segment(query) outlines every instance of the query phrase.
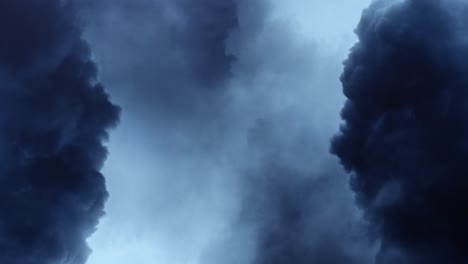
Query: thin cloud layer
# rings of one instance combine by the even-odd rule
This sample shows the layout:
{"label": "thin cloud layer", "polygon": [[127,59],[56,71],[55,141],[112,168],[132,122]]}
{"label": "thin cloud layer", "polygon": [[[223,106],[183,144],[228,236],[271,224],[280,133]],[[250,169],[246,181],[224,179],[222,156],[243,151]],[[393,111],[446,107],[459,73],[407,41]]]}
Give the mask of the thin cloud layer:
{"label": "thin cloud layer", "polygon": [[[124,109],[122,126],[114,137],[122,139],[111,146],[111,170],[122,173],[121,180],[138,191],[130,193],[119,185],[112,187],[126,192],[125,199],[116,194],[110,197],[123,204],[134,199],[136,206],[129,209],[116,203],[109,208],[109,226],[122,224],[111,218],[131,217],[140,226],[128,229],[151,234],[151,238],[140,236],[154,245],[155,251],[164,248],[159,257],[166,263],[191,262],[210,263],[296,263],[323,262],[367,263],[372,254],[364,240],[365,235],[353,204],[351,193],[346,189],[346,178],[328,151],[329,138],[337,122],[332,120],[337,114],[330,105],[340,103],[339,90],[327,81],[333,66],[320,58],[316,44],[303,40],[293,29],[293,25],[272,15],[272,8],[267,1],[141,1],[94,5],[89,13],[92,22],[88,34],[103,68],[103,79]],[[125,173],[133,174],[131,180],[124,180]],[[136,212],[130,216],[122,210]]]}

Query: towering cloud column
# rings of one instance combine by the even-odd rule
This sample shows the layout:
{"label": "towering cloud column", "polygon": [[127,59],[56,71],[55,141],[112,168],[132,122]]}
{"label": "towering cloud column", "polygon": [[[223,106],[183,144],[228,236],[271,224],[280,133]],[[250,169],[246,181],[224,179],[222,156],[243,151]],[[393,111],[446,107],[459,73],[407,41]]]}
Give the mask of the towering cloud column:
{"label": "towering cloud column", "polygon": [[81,39],[81,31],[77,21],[75,7],[66,1],[54,0],[1,0],[0,5],[0,213],[0,264],[81,264],[85,262],[89,251],[85,240],[94,230],[98,220],[102,216],[104,202],[107,196],[103,175],[99,172],[106,155],[106,150],[102,143],[108,136],[107,130],[117,122],[119,109],[108,101],[108,96],[96,81],[96,65],[91,61],[89,46]]}
{"label": "towering cloud column", "polygon": [[362,19],[356,31],[359,39],[345,64],[342,81],[347,101],[341,115],[345,122],[332,144],[332,152],[338,156],[346,169],[351,173],[352,185],[359,203],[382,242],[376,263],[468,263],[468,37],[468,5],[465,1],[408,0],[404,1],[375,1],[363,14]]}

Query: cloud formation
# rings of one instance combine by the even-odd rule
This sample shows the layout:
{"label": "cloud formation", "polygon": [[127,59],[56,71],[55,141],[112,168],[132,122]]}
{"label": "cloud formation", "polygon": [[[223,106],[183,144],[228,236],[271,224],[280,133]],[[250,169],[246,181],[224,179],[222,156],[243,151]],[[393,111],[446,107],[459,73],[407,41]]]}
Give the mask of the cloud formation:
{"label": "cloud formation", "polygon": [[[357,218],[353,219],[353,206],[344,200],[352,201],[352,198],[342,181],[343,174],[335,163],[321,152],[321,143],[316,140],[316,129],[310,126],[307,115],[296,111],[286,111],[278,115],[258,120],[249,133],[249,146],[254,155],[252,167],[248,170],[250,194],[245,198],[243,221],[256,225],[258,244],[254,264],[297,263],[321,263],[325,264],[342,263],[368,263],[370,254],[361,252],[367,247],[363,241],[364,237],[363,226],[358,225]],[[285,128],[289,129],[287,133],[283,133]]]}
{"label": "cloud formation", "polygon": [[31,0],[5,0],[0,2],[0,110],[0,190],[0,263],[19,264],[85,263],[89,252],[85,239],[94,231],[99,219],[103,214],[103,208],[107,195],[104,178],[99,171],[106,156],[106,149],[102,143],[108,136],[108,128],[116,124],[119,110],[109,100],[101,85],[96,82],[96,66],[91,59],[89,46],[81,39],[81,29],[77,17],[76,7],[73,3],[56,0],[45,1]]}
{"label": "cloud formation", "polygon": [[290,22],[273,17],[269,1],[225,0],[202,0],[150,1],[138,0],[129,4],[123,1],[107,5],[92,6],[90,13],[92,24],[88,33],[103,68],[103,79],[124,109],[122,126],[115,137],[123,139],[112,145],[111,164],[114,154],[116,167],[125,165],[133,176],[124,185],[138,186],[132,195],[123,187],[115,187],[127,193],[123,199],[115,195],[110,197],[124,203],[129,199],[135,199],[135,214],[121,213],[141,224],[137,231],[152,234],[150,241],[169,252],[160,257],[166,263],[190,262],[211,263],[321,263],[367,263],[370,253],[362,253],[362,248],[366,248],[351,194],[346,187],[346,177],[328,151],[329,135],[335,130],[337,111],[332,107],[342,100],[329,82],[332,63],[320,61],[316,44],[300,38]]}
{"label": "cloud formation", "polygon": [[468,261],[468,236],[466,205],[468,201],[466,191],[468,185],[466,160],[468,156],[467,139],[467,81],[466,63],[468,54],[466,34],[467,24],[467,4],[463,1],[407,0],[403,1],[376,1],[364,12],[356,32],[359,38],[347,60],[342,78],[344,93],[348,99],[343,109],[342,116],[345,122],[332,145],[332,152],[338,156],[346,169],[351,173],[352,183],[357,199],[373,229],[382,242],[376,264],[400,263],[464,263]]}

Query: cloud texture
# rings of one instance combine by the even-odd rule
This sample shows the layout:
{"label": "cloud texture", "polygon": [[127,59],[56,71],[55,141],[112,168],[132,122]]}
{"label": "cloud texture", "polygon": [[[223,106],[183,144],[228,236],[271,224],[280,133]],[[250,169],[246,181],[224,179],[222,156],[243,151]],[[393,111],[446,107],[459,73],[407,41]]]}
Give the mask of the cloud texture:
{"label": "cloud texture", "polygon": [[466,64],[468,53],[466,33],[468,24],[466,19],[468,7],[465,1],[406,0],[402,1],[375,1],[364,13],[356,31],[359,39],[346,62],[342,80],[345,95],[348,99],[343,109],[342,116],[345,122],[340,133],[333,142],[332,150],[341,160],[344,166],[351,174],[353,187],[359,204],[363,209],[375,232],[382,242],[376,263],[467,263],[468,234],[466,206],[467,202],[466,190],[468,185],[466,160],[468,156],[467,139],[467,79]]}
{"label": "cloud texture", "polygon": [[[160,247],[165,251],[140,260],[157,259],[167,263],[193,262],[200,263],[325,263],[367,263],[371,255],[362,239],[364,234],[342,171],[328,151],[329,138],[337,125],[338,106],[341,100],[337,83],[329,81],[340,66],[322,58],[318,46],[295,33],[294,24],[273,15],[274,6],[268,1],[225,0],[221,1],[147,1],[139,0],[129,4],[123,1],[91,6],[89,15],[92,21],[88,35],[96,50],[96,55],[103,68],[103,79],[124,109],[122,125],[114,137],[120,140],[111,146],[110,170],[121,170],[122,177],[111,199],[108,233],[113,233],[111,226],[125,225],[137,234],[137,241],[146,240],[153,253]],[[121,218],[129,218],[140,225],[134,226]],[[125,197],[116,194],[125,191]]]}
{"label": "cloud texture", "polygon": [[81,39],[81,30],[76,15],[76,6],[69,2],[54,0],[47,1],[31,0],[6,0],[0,2],[0,128],[0,215],[0,262],[7,264],[53,264],[57,263],[84,264],[90,251],[85,240],[94,230],[99,218],[103,215],[103,208],[107,195],[104,178],[99,171],[106,156],[106,150],[102,143],[107,137],[108,128],[116,124],[119,110],[109,100],[101,85],[96,82],[96,66],[90,58],[90,47]]}

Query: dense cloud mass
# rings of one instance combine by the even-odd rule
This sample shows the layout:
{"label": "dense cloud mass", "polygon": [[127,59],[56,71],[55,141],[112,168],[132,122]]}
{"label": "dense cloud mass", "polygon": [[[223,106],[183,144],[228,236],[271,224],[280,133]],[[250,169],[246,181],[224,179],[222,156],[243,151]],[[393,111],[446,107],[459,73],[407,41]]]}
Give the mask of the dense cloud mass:
{"label": "dense cloud mass", "polygon": [[345,123],[332,145],[332,150],[341,160],[344,166],[352,174],[352,187],[356,193],[358,202],[381,240],[381,247],[376,262],[380,264],[405,263],[468,263],[468,216],[467,212],[468,166],[468,107],[466,100],[468,95],[467,62],[468,58],[467,19],[468,6],[466,1],[407,0],[403,1],[375,1],[364,13],[356,31],[359,39],[346,62],[342,80],[345,95],[348,99],[342,113]]}
{"label": "dense cloud mass", "polygon": [[[96,50],[96,56],[103,66],[103,79],[124,109],[122,124],[114,138],[122,139],[111,147],[111,161],[117,169],[123,162],[133,177],[123,181],[125,186],[137,186],[134,194],[121,187],[114,188],[125,191],[125,197],[110,196],[122,204],[133,198],[138,207],[131,207],[132,213],[116,207],[109,209],[114,218],[106,218],[118,227],[121,218],[131,218],[140,225],[129,232],[151,234],[138,236],[150,244],[148,251],[157,251],[158,247],[166,250],[155,257],[166,263],[324,263],[368,263],[372,253],[363,242],[358,217],[340,167],[328,152],[329,136],[335,128],[333,100],[340,101],[339,91],[323,101],[322,94],[333,93],[327,74],[333,67],[326,63],[316,66],[317,46],[299,38],[288,22],[272,17],[270,1],[228,0],[202,0],[150,1],[138,0],[130,3],[123,1],[91,6],[90,15],[92,21],[88,35]],[[138,154],[143,148],[145,155]]]}
{"label": "dense cloud mass", "polygon": [[0,136],[0,264],[85,264],[89,251],[85,240],[94,230],[99,218],[103,215],[103,206],[107,195],[103,175],[99,172],[106,155],[106,150],[102,143],[107,137],[107,129],[116,123],[118,116],[118,108],[110,103],[102,86],[96,83],[96,66],[90,59],[90,48],[81,38],[81,32],[76,15],[76,6],[60,0],[1,0],[0,5],[0,125],[1,129]]}

